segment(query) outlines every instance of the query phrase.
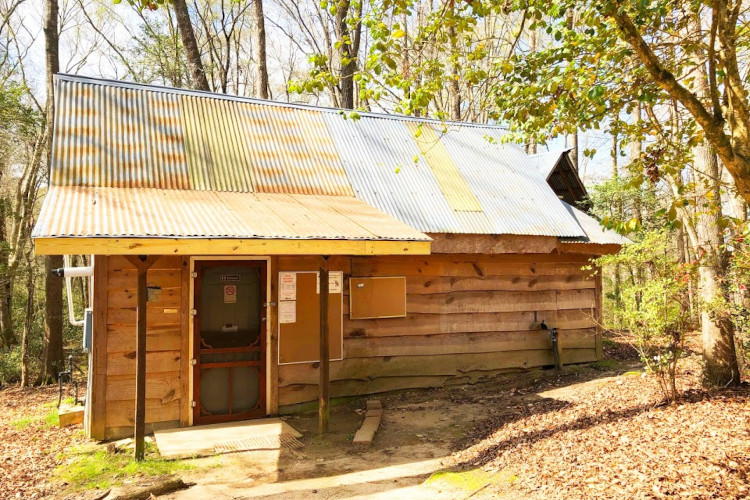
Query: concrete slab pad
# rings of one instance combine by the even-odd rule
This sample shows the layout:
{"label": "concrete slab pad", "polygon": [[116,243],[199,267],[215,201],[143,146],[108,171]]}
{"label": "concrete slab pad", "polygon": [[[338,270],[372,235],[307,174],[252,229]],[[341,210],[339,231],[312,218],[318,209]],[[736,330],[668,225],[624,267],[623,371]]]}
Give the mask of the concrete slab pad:
{"label": "concrete slab pad", "polygon": [[298,438],[303,436],[287,423],[278,418],[266,418],[227,423],[163,430],[154,432],[155,440],[161,456],[165,458],[180,458],[198,456],[213,455],[219,450],[226,450],[226,443],[239,441],[263,443],[263,447],[258,449],[279,449],[291,438]]}

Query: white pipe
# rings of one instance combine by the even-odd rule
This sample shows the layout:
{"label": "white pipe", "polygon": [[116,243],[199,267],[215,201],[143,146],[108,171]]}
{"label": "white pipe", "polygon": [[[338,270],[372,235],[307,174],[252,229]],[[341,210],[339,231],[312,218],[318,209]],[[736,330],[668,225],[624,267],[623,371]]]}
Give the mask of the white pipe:
{"label": "white pipe", "polygon": [[[70,267],[70,256],[68,255],[63,256],[64,262],[64,270],[63,270],[66,283],[66,290],[69,313],[69,320],[71,325],[77,327],[84,327],[84,319],[78,320],[75,317],[72,288],[72,278],[77,277],[88,277],[93,275],[93,266],[79,267]],[[88,305],[89,304],[84,304],[84,310]]]}

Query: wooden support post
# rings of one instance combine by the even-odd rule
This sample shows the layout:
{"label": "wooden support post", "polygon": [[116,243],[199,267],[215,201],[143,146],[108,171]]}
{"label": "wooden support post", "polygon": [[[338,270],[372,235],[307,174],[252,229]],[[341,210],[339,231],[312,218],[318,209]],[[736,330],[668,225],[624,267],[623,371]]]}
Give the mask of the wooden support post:
{"label": "wooden support post", "polygon": [[147,272],[153,262],[152,258],[145,256],[129,256],[128,258],[138,271],[137,300],[136,339],[136,385],[134,439],[135,443],[135,451],[134,456],[136,460],[140,461],[144,460],[145,416],[146,372],[146,347],[147,317]]}
{"label": "wooden support post", "polygon": [[107,324],[108,302],[108,270],[109,256],[97,255],[94,260],[94,277],[93,281],[94,291],[93,341],[91,351],[93,373],[89,374],[91,385],[86,397],[90,400],[91,415],[86,417],[90,420],[90,437],[99,440],[105,440],[105,433],[107,365]]}
{"label": "wooden support post", "polygon": [[603,361],[603,331],[602,324],[603,320],[602,299],[602,268],[596,267],[597,272],[594,278],[595,280],[595,307],[594,316],[596,323],[596,327],[595,348],[597,361]]}
{"label": "wooden support post", "polygon": [[329,288],[329,264],[327,256],[323,256],[319,272],[320,278],[320,336],[319,387],[319,434],[327,433],[329,428],[329,324],[328,320]]}

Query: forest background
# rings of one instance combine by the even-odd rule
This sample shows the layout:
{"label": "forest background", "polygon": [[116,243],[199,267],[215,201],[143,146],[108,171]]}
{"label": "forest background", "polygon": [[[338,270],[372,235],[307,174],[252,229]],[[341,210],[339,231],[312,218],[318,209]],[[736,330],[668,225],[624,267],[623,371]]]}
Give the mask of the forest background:
{"label": "forest background", "polygon": [[[54,380],[69,353],[82,363],[79,328],[69,324],[62,280],[51,276],[49,270],[63,265],[60,257],[35,257],[29,235],[47,186],[54,112],[51,74],[62,72],[350,109],[354,120],[358,110],[408,114],[441,120],[447,128],[466,122],[495,123],[508,127],[507,140],[520,142],[529,154],[567,148],[590,193],[593,213],[608,227],[627,235],[634,242],[618,255],[601,259],[591,270],[605,275],[605,328],[628,335],[670,399],[680,397],[674,379],[687,331],[701,330],[706,385],[738,385],[750,357],[748,290],[747,204],[750,195],[750,105],[747,98],[748,60],[747,6],[740,2],[653,1],[649,2],[603,1],[594,6],[572,0],[537,1],[369,0],[186,1],[182,0],[0,0],[0,118],[4,126],[0,139],[0,383],[46,383]],[[79,318],[87,294],[86,283],[76,279],[72,298]],[[85,265],[90,256],[73,256],[72,264]]]}

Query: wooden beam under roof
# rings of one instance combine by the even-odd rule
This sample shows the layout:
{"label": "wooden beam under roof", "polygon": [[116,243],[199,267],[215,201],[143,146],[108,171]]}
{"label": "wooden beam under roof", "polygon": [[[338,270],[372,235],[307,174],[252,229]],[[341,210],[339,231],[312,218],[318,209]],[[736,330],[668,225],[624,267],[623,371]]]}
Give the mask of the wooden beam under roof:
{"label": "wooden beam under roof", "polygon": [[34,238],[36,255],[94,254],[99,255],[221,255],[430,255],[430,241],[358,240],[310,239],[259,239],[163,238],[117,238],[95,237],[64,237],[60,238]]}

